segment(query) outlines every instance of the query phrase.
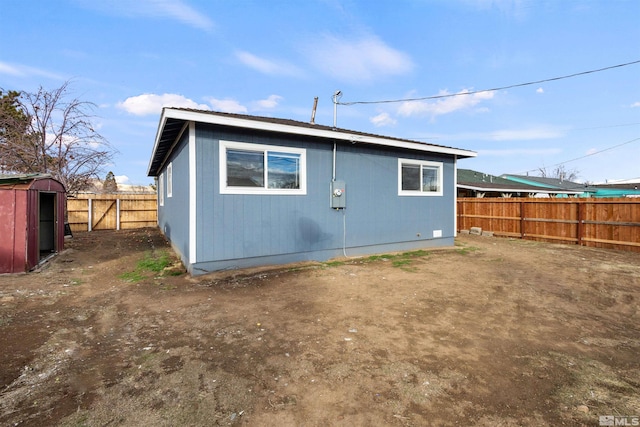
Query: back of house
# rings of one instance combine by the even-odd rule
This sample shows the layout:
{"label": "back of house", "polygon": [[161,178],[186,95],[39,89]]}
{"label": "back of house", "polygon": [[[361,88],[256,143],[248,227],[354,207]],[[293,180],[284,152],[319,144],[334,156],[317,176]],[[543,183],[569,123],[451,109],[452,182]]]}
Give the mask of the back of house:
{"label": "back of house", "polygon": [[337,257],[453,245],[455,233],[456,164],[458,159],[476,156],[470,151],[351,131],[289,120],[166,107],[162,113],[148,172],[158,179],[158,223],[189,271],[195,275],[217,270],[312,260],[321,261]]}

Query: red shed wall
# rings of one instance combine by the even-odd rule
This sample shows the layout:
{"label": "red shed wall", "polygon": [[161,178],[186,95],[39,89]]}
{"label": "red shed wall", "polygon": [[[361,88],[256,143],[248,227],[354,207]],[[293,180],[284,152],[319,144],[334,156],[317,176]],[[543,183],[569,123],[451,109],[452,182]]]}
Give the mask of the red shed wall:
{"label": "red shed wall", "polygon": [[10,273],[23,272],[27,270],[27,198],[27,192],[22,190],[18,190],[11,188],[0,188],[0,273]]}

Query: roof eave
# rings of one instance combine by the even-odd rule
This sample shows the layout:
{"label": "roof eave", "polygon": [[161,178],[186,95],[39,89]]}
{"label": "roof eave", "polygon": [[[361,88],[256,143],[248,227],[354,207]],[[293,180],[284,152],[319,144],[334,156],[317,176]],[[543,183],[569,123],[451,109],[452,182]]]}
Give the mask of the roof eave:
{"label": "roof eave", "polygon": [[293,125],[267,122],[236,117],[232,117],[213,114],[206,114],[201,112],[168,108],[163,108],[148,170],[148,175],[154,177],[152,167],[164,127],[168,118],[180,120],[235,127],[272,132],[277,132],[346,141],[353,143],[362,143],[442,154],[454,155],[460,158],[476,157],[478,153],[467,150],[437,146],[415,142],[397,140],[388,138],[356,134],[337,129],[315,128],[301,127]]}

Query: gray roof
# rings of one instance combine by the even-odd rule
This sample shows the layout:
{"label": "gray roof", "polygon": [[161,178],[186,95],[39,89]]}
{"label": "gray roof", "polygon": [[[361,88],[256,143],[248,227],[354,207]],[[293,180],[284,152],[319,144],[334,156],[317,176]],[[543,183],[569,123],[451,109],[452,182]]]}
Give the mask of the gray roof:
{"label": "gray roof", "polygon": [[287,119],[236,114],[181,108],[163,108],[148,169],[148,176],[157,176],[174,144],[187,123],[193,121],[213,124],[221,126],[297,135],[321,138],[329,140],[368,144],[453,155],[459,158],[475,157],[476,153],[472,151],[399,138],[377,135]]}
{"label": "gray roof", "polygon": [[574,191],[586,191],[588,187],[584,184],[561,179],[557,178],[552,178],[535,176],[521,175],[504,174],[501,176],[509,180],[509,177],[516,179],[524,180],[541,185],[558,189]]}
{"label": "gray roof", "polygon": [[457,174],[457,187],[480,191],[488,192],[513,193],[550,193],[577,194],[578,192],[567,190],[562,190],[549,186],[532,185],[518,182],[501,177],[467,169],[458,169]]}

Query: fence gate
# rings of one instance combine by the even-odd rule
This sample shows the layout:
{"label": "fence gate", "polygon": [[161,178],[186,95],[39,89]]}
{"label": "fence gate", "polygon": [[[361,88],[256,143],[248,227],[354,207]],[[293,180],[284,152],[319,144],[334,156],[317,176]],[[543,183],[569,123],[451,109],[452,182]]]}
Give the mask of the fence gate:
{"label": "fence gate", "polygon": [[153,227],[157,225],[157,215],[156,196],[152,194],[100,194],[92,195],[79,195],[75,198],[67,198],[67,213],[69,226],[72,232],[77,232],[99,230],[115,230],[148,227]]}

